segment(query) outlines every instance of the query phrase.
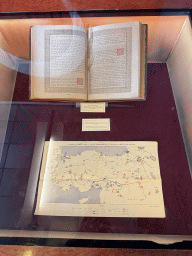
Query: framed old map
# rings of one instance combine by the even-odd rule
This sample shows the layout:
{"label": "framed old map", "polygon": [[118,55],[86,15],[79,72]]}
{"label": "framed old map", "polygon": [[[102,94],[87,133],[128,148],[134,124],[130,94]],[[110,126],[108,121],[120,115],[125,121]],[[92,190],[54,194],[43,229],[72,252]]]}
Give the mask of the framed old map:
{"label": "framed old map", "polygon": [[135,141],[130,142],[120,141],[119,142],[109,141],[53,141],[45,143],[42,165],[40,176],[36,208],[35,215],[71,216],[120,217],[156,217],[163,218],[165,215],[158,155],[158,146],[157,142]]}

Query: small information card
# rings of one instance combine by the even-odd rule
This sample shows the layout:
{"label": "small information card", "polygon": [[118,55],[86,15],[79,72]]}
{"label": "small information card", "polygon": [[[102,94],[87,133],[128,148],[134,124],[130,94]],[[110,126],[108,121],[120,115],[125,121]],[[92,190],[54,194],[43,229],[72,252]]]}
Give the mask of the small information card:
{"label": "small information card", "polygon": [[82,131],[110,131],[110,119],[108,118],[96,119],[98,118],[94,118],[90,119],[82,119]]}
{"label": "small information card", "polygon": [[91,103],[87,102],[82,102],[84,103],[80,103],[80,112],[105,112],[106,103],[104,102]]}

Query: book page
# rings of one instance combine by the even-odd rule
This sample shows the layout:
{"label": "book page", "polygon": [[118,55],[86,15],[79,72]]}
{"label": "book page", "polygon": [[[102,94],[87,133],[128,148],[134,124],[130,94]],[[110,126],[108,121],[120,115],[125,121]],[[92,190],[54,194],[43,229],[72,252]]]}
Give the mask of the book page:
{"label": "book page", "polygon": [[127,23],[111,25],[106,25],[90,28],[89,33],[89,52],[90,56],[89,63],[90,70],[89,75],[89,100],[120,99],[135,98],[139,98],[140,80],[140,38],[141,22],[135,22],[133,23]]}
{"label": "book page", "polygon": [[44,152],[38,190],[38,194],[35,215],[70,216],[107,217],[141,217],[164,218],[165,214],[159,165],[157,142],[137,141],[60,141],[53,141],[49,142],[45,142]]}
{"label": "book page", "polygon": [[72,99],[76,98],[81,99],[86,99],[87,95],[86,84],[86,67],[87,45],[87,32],[83,27],[74,25],[75,26],[52,26],[48,25],[42,26],[36,26],[32,27],[32,67],[31,72],[32,76],[31,93],[32,98],[53,99]]}

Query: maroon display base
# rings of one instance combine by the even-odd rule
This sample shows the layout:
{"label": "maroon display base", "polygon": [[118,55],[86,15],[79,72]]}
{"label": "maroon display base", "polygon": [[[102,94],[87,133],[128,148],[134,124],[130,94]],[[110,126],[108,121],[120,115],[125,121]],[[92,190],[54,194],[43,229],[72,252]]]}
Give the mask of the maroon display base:
{"label": "maroon display base", "polygon": [[[146,101],[142,101],[113,103],[109,103],[105,113],[80,113],[80,109],[73,104],[55,103],[48,104],[37,102],[33,103],[28,100],[28,91],[29,76],[22,74],[18,74],[13,98],[16,104],[17,108],[13,131],[11,133],[9,127],[10,138],[7,144],[8,149],[7,158],[8,163],[4,163],[4,168],[3,175],[8,174],[10,180],[10,173],[12,169],[17,168],[21,170],[12,184],[12,197],[19,202],[15,216],[11,213],[12,225],[9,220],[9,228],[14,229],[61,231],[116,233],[151,234],[180,235],[192,235],[192,184],[176,109],[169,77],[166,64],[148,64],[147,83],[147,96]],[[159,158],[166,215],[166,218],[103,218],[97,217],[93,218],[89,217],[81,218],[81,224],[77,230],[70,226],[70,222],[66,227],[66,217],[44,216],[34,216],[30,223],[25,227],[20,227],[18,223],[24,199],[21,193],[26,193],[27,181],[30,171],[30,164],[32,159],[37,125],[39,121],[44,121],[48,122],[50,128],[48,137],[57,134],[57,140],[88,141],[158,141],[158,146]],[[82,118],[110,118],[111,122],[111,132],[82,132]],[[16,143],[22,143],[19,149],[29,152],[24,160],[14,144]],[[14,150],[18,157],[17,161],[11,162],[11,156],[14,155]],[[77,217],[69,217],[68,220],[75,221],[80,219]],[[21,178],[23,169],[25,176],[24,182]],[[6,228],[6,225],[0,223],[1,228]],[[14,108],[12,108],[12,116],[14,112]],[[21,164],[26,162],[25,167]]]}

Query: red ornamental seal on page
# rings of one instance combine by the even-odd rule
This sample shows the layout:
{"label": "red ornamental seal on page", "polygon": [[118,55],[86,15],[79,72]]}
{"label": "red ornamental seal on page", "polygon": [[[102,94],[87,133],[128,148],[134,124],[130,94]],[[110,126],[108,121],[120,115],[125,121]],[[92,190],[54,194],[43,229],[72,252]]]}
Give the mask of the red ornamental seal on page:
{"label": "red ornamental seal on page", "polygon": [[119,56],[124,55],[124,47],[120,48],[117,48],[116,51],[116,55]]}
{"label": "red ornamental seal on page", "polygon": [[83,78],[77,78],[77,85],[83,85]]}

